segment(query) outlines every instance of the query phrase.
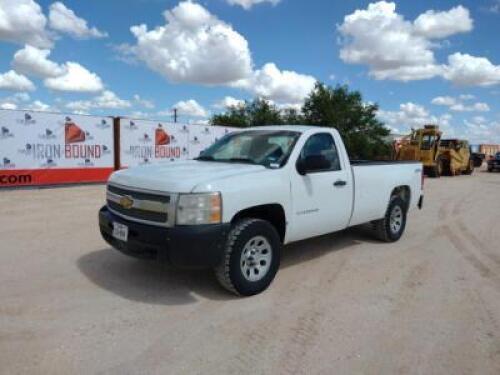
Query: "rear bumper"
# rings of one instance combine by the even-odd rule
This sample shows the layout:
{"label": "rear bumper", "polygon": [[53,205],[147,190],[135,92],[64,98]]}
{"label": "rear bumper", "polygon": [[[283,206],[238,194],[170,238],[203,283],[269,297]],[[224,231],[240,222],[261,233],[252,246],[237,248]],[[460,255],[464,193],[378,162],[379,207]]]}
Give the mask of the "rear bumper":
{"label": "rear bumper", "polygon": [[[216,266],[221,261],[226,239],[231,224],[198,225],[194,226],[181,226],[166,228],[141,224],[124,219],[112,213],[104,205],[99,212],[99,225],[101,234],[105,241],[114,248],[130,256],[143,259],[155,259],[167,262],[175,266],[183,268],[203,268]],[[129,229],[129,241],[125,242],[115,239],[112,235],[114,221],[126,225]]]}

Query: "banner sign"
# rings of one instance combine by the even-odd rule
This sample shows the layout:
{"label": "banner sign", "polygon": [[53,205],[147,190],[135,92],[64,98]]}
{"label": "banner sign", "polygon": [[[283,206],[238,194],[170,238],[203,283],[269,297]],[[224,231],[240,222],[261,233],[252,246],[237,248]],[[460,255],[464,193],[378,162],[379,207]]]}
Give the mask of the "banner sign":
{"label": "banner sign", "polygon": [[192,159],[198,156],[200,152],[234,129],[223,127],[194,125],[153,121],[147,120],[137,120],[120,118],[120,163],[122,167],[131,167],[139,165],[145,165],[153,163],[170,162],[178,160]]}
{"label": "banner sign", "polygon": [[10,110],[0,110],[0,187],[27,185],[39,185],[106,181],[114,166],[113,127],[113,117],[103,117]]}

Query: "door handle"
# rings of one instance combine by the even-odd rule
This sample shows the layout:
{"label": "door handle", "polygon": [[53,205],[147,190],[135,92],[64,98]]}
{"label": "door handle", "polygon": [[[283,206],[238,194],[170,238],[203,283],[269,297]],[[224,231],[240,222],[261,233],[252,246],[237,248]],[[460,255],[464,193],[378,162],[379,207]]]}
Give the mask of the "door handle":
{"label": "door handle", "polygon": [[347,182],[343,180],[338,180],[332,184],[336,187],[341,187],[347,185]]}

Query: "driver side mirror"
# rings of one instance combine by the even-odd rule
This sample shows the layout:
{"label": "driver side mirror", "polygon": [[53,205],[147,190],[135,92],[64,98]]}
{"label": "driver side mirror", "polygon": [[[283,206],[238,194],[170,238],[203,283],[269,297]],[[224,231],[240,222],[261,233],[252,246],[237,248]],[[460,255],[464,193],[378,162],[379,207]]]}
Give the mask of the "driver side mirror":
{"label": "driver side mirror", "polygon": [[330,163],[324,155],[318,154],[320,155],[309,155],[304,158],[300,158],[297,162],[296,167],[298,173],[303,176],[308,173],[320,171],[327,170],[331,167]]}

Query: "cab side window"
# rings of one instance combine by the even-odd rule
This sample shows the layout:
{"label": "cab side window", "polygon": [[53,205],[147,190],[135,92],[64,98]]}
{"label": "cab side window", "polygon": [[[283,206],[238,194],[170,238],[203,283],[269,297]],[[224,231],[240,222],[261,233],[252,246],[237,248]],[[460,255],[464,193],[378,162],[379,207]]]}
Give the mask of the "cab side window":
{"label": "cab side window", "polygon": [[321,170],[322,171],[336,171],[341,170],[340,161],[337,149],[333,138],[331,134],[325,133],[320,133],[311,136],[306,142],[301,152],[300,157],[303,160],[311,156],[322,156],[328,161],[329,167]]}

